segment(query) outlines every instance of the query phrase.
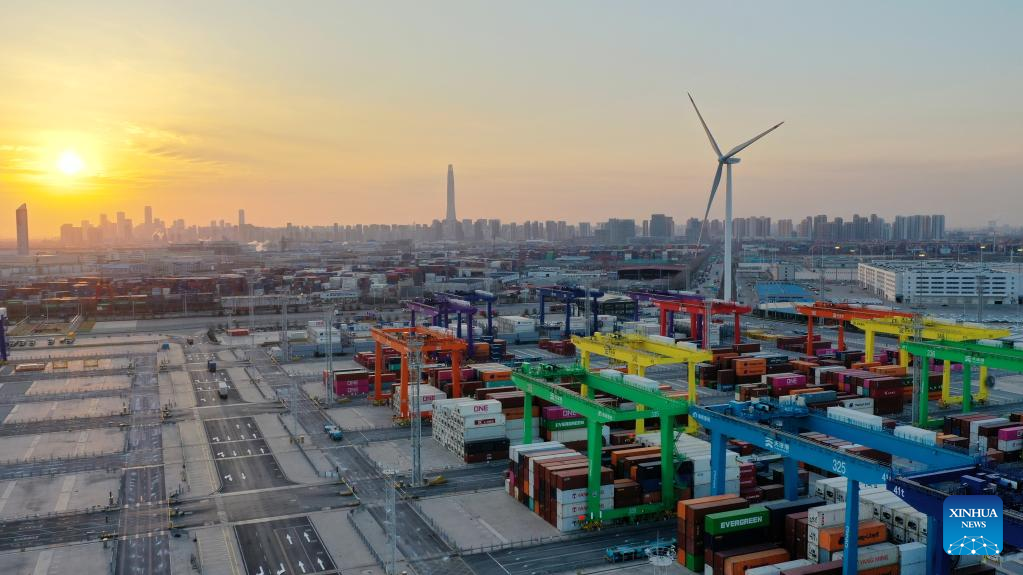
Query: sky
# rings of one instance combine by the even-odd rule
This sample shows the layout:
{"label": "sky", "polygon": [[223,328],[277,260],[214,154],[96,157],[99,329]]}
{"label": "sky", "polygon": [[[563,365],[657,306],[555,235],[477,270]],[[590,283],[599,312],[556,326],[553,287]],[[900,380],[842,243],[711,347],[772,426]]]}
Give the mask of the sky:
{"label": "sky", "polygon": [[[834,2],[521,0],[501,3],[470,0],[336,1],[0,2],[0,237],[14,236],[14,208],[27,202],[32,236],[54,236],[61,225],[123,210],[140,222],[144,204],[165,220],[234,220],[240,207],[254,225],[429,222],[444,216],[446,165],[455,164],[458,217],[593,221],[663,212],[680,219],[703,215],[716,160],[685,94],[691,91],[722,148],[729,148],[780,121],[786,124],[743,152],[735,173],[735,214],[798,218],[808,215],[947,213],[949,226],[1018,223],[1023,207],[1023,115],[1018,99],[1023,90],[1023,3],[1008,0],[971,3],[948,0]],[[71,176],[58,168],[69,152],[82,168]],[[723,215],[721,196],[710,217]]]}

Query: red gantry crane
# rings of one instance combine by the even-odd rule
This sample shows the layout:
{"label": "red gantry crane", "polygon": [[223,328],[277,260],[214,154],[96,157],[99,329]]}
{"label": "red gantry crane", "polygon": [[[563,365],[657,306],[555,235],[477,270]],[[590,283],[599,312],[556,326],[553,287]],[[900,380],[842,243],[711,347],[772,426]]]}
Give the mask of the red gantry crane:
{"label": "red gantry crane", "polygon": [[711,316],[721,314],[729,314],[734,316],[734,340],[736,344],[741,343],[740,316],[748,313],[753,309],[749,306],[725,300],[707,299],[701,301],[652,299],[651,302],[660,309],[660,335],[668,336],[668,314],[685,312],[689,314],[690,320],[691,337],[697,340],[703,348],[708,348],[707,341],[707,329]]}
{"label": "red gantry crane", "polygon": [[[806,354],[813,356],[814,318],[838,320],[838,351],[845,351],[844,330],[845,322],[855,319],[877,319],[897,317],[914,317],[914,313],[868,307],[860,305],[817,301],[810,305],[804,304],[796,304],[797,312],[808,317]],[[873,358],[866,358],[866,361],[873,361]]]}
{"label": "red gantry crane", "polygon": [[375,342],[374,399],[379,401],[385,398],[382,392],[383,347],[387,346],[401,353],[400,384],[400,418],[409,418],[409,374],[408,357],[410,352],[409,345],[410,338],[414,337],[421,341],[421,354],[441,352],[449,352],[451,360],[453,397],[461,397],[461,357],[467,348],[467,343],[462,339],[425,327],[415,327],[395,328],[371,328],[371,335]]}

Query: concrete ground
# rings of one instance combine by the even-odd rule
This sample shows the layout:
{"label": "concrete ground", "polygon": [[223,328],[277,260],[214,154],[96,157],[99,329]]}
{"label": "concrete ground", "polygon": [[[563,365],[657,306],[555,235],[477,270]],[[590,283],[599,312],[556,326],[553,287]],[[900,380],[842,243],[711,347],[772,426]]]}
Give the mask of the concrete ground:
{"label": "concrete ground", "polygon": [[253,335],[239,336],[231,336],[224,334],[218,334],[220,341],[225,345],[235,347],[246,347],[251,345],[254,339],[257,346],[270,343],[280,343],[280,332],[257,332]]}
{"label": "concrete ground", "polygon": [[[313,360],[307,360],[295,363],[290,363],[281,367],[290,375],[302,377],[313,377],[320,378],[323,371],[327,369],[327,363],[326,359],[317,359]],[[346,359],[339,357],[335,357],[333,363],[334,370],[363,369],[363,366],[350,359]]]}
{"label": "concrete ground", "polygon": [[131,378],[126,375],[108,375],[104,376],[93,376],[71,377],[64,380],[42,380],[34,381],[26,391],[24,395],[37,395],[86,392],[125,389],[130,388]]}
{"label": "concrete ground", "polygon": [[56,476],[44,476],[0,482],[0,518],[4,519],[107,506],[109,502],[109,493],[113,493],[116,501],[120,486],[120,473],[107,473],[105,470]]}
{"label": "concrete ground", "polygon": [[125,320],[121,321],[103,321],[95,323],[91,331],[92,334],[112,333],[116,333],[128,331],[134,331],[137,327],[137,321],[133,320]]}
{"label": "concrete ground", "polygon": [[93,542],[94,543],[73,544],[51,549],[38,549],[26,551],[13,551],[0,553],[0,573],[7,575],[64,575],[72,573],[76,575],[108,575],[114,547],[110,546],[105,548],[103,543]]}
{"label": "concrete ground", "polygon": [[376,563],[366,546],[354,531],[347,517],[353,510],[347,509],[309,514],[309,518],[316,529],[323,536],[321,540],[334,561],[336,567],[343,573],[357,573],[361,575],[383,575],[383,571]]}
{"label": "concrete ground", "polygon": [[[315,483],[325,480],[321,472],[333,469],[332,465],[312,443],[307,439],[303,446],[308,457],[304,456],[297,445],[291,443],[290,436],[276,414],[260,414],[253,417],[262,432],[264,441],[268,444],[287,478],[297,483]],[[310,464],[310,459],[315,466]]]}
{"label": "concrete ground", "polygon": [[185,450],[178,425],[163,425],[162,430],[162,445],[164,469],[164,479],[167,492],[172,493],[179,490],[187,496],[187,473],[184,473],[183,463],[185,462],[184,456]]}
{"label": "concrete ground", "polygon": [[463,549],[475,548],[543,537],[553,537],[561,534],[558,530],[509,496],[501,488],[474,492],[422,499],[418,503],[425,515]]}
{"label": "concrete ground", "polygon": [[[361,448],[383,469],[394,470],[401,472],[408,472],[411,468],[411,439],[400,439],[373,442]],[[424,471],[439,471],[455,468],[463,468],[468,466],[463,460],[446,449],[431,437],[423,439],[421,456]]]}
{"label": "concrete ground", "polygon": [[259,403],[268,401],[256,386],[245,368],[237,367],[230,367],[225,369],[232,386],[237,390],[242,400],[251,403]]}
{"label": "concrete ground", "polygon": [[126,357],[121,358],[104,358],[88,360],[76,359],[68,359],[40,360],[40,362],[47,361],[44,372],[49,373],[82,373],[87,375],[89,371],[100,370],[105,371],[119,369],[125,369],[129,366],[130,360]]}
{"label": "concrete ground", "polygon": [[114,347],[106,347],[110,345],[104,340],[96,343],[103,343],[103,347],[73,345],[67,346],[48,346],[41,348],[37,346],[33,348],[19,348],[18,360],[43,360],[85,358],[93,356],[99,353],[109,353],[115,350],[119,354],[129,355],[134,354],[149,354],[156,350],[154,344],[117,345]]}
{"label": "concrete ground", "polygon": [[158,358],[158,364],[166,360],[168,365],[173,366],[179,366],[184,365],[185,361],[184,352],[180,344],[170,343],[167,350],[160,349],[157,354]]}
{"label": "concrete ground", "polygon": [[[201,422],[196,420],[180,421],[176,428],[179,434],[179,444],[183,446],[183,462],[185,466],[185,475],[187,479],[184,494],[190,497],[195,497],[209,494],[220,488],[220,481],[213,462],[213,457],[208,444],[208,440]],[[171,485],[172,476],[168,475],[168,484]],[[173,478],[177,478],[180,474],[175,474]],[[165,438],[165,445],[170,442]]]}
{"label": "concrete ground", "polygon": [[389,407],[385,406],[359,405],[361,406],[339,407],[331,408],[324,411],[332,421],[343,429],[372,429],[393,427],[393,412]]}
{"label": "concrete ground", "polygon": [[16,404],[2,423],[12,423],[43,420],[108,416],[121,413],[125,405],[120,397],[100,397],[83,400],[64,400],[60,401]]}
{"label": "concrete ground", "polygon": [[191,408],[196,406],[196,398],[193,386],[188,373],[181,371],[172,371],[170,372],[158,372],[158,378],[160,401],[160,405],[169,405],[173,408]]}
{"label": "concrete ground", "polygon": [[194,529],[190,531],[190,536],[195,540],[194,544],[198,549],[198,554],[204,575],[237,575],[246,572],[243,567],[243,563],[233,529],[225,524]]}
{"label": "concrete ground", "polygon": [[124,451],[126,431],[116,428],[100,428],[71,432],[56,432],[33,435],[24,435],[0,437],[0,461],[13,461],[73,457],[120,452]]}

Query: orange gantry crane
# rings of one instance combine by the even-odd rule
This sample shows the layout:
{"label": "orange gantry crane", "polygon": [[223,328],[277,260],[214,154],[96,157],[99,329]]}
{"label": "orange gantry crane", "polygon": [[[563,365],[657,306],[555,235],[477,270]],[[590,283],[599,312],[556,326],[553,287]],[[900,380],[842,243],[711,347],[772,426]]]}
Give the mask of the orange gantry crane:
{"label": "orange gantry crane", "polygon": [[[813,340],[814,318],[838,320],[838,345],[839,351],[845,351],[844,329],[846,321],[857,319],[876,319],[898,317],[913,317],[914,313],[886,309],[882,309],[850,304],[817,301],[810,305],[804,304],[795,305],[797,312],[808,317],[806,355],[814,355]],[[866,358],[867,361],[873,361],[873,358]]]}
{"label": "orange gantry crane", "polygon": [[708,325],[713,315],[726,314],[734,316],[734,343],[741,343],[741,333],[740,316],[748,313],[753,309],[749,306],[725,300],[706,299],[699,301],[668,299],[654,299],[649,300],[660,310],[660,335],[665,336],[670,335],[668,327],[670,314],[685,312],[690,315],[690,336],[703,348],[709,348],[707,334]]}
{"label": "orange gantry crane", "polygon": [[383,346],[387,346],[401,353],[400,384],[400,418],[409,418],[409,365],[410,343],[413,338],[419,341],[421,354],[444,352],[450,353],[452,373],[452,392],[454,397],[461,397],[461,361],[463,352],[468,348],[465,341],[452,335],[426,327],[383,328],[371,328],[371,335],[375,342],[374,399],[378,401],[385,399],[382,389],[383,355]]}

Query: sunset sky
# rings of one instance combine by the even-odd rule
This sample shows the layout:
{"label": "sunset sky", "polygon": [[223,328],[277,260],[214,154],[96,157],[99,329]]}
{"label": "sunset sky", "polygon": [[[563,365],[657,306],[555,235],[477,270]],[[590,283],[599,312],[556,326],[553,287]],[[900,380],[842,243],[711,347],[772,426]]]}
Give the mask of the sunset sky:
{"label": "sunset sky", "polygon": [[712,153],[685,95],[691,90],[722,147],[728,148],[783,119],[786,125],[743,153],[736,171],[736,215],[784,216],[947,212],[950,226],[975,225],[992,219],[1017,223],[1023,210],[1023,57],[1023,3],[1011,1],[743,2],[481,1],[203,1],[162,2],[4,2],[0,34],[0,237],[13,237],[15,206],[28,202],[33,237],[55,236],[60,224],[123,210],[139,222],[146,203],[163,219],[234,220],[240,206],[255,225],[428,222],[444,215],[446,164],[455,164],[459,217],[591,221],[666,212],[678,219],[701,215],[715,167]]}

